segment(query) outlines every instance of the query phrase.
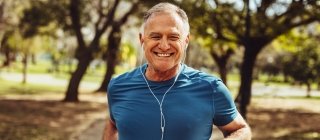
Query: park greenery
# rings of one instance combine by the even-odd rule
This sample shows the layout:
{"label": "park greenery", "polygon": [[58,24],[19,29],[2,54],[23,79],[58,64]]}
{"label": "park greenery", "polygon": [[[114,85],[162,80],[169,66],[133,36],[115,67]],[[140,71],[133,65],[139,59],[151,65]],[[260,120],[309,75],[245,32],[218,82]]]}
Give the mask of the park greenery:
{"label": "park greenery", "polygon": [[[139,29],[142,21],[143,12],[151,6],[163,0],[24,0],[0,0],[0,70],[23,74],[21,82],[28,86],[28,74],[36,73],[49,74],[69,81],[67,85],[59,88],[58,92],[65,92],[63,102],[79,102],[80,82],[87,81],[99,83],[99,87],[92,92],[106,92],[106,88],[112,76],[123,73],[141,64],[141,50],[138,40]],[[190,66],[211,73],[218,74],[221,78],[232,90],[236,101],[239,105],[240,112],[246,118],[247,109],[251,102],[252,94],[252,83],[264,79],[265,84],[273,83],[291,85],[301,85],[306,86],[306,97],[310,97],[312,88],[320,90],[320,1],[316,0],[244,0],[240,1],[234,0],[172,0],[171,2],[176,4],[185,9],[188,15],[191,28],[191,41],[188,48],[185,63]],[[236,80],[240,85],[235,87],[230,83]],[[0,95],[11,89],[1,88]]]}

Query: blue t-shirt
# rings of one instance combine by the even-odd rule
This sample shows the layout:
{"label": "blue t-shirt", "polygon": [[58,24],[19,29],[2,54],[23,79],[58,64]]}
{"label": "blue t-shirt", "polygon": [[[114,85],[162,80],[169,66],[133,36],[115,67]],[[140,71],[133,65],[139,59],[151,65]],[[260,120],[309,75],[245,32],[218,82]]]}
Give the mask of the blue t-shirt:
{"label": "blue t-shirt", "polygon": [[[237,115],[237,111],[229,91],[219,78],[215,77],[191,68],[183,64],[180,75],[172,88],[166,95],[162,106],[165,119],[165,125],[164,140],[209,140],[212,130],[212,125],[222,126],[227,124],[234,120]],[[148,88],[139,68],[112,79],[108,87],[108,101],[111,119],[115,122],[119,137],[119,140],[161,140],[160,117],[160,111],[158,103]],[[169,80],[160,82],[148,81],[150,87],[160,101],[167,89],[173,84],[175,77]],[[142,71],[146,69],[146,64],[141,67]]]}

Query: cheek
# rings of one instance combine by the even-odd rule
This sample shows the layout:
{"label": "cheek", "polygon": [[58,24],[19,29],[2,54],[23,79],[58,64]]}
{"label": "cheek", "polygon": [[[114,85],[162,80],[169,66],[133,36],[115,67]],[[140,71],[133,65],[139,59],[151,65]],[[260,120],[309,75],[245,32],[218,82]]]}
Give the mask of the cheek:
{"label": "cheek", "polygon": [[179,54],[183,54],[184,52],[184,46],[180,45],[179,44],[176,48],[176,49]]}

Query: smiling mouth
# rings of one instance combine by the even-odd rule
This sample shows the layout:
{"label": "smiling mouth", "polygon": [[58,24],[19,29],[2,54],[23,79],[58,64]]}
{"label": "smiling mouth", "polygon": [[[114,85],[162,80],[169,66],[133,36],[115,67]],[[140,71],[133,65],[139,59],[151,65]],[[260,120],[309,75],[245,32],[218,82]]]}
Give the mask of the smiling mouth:
{"label": "smiling mouth", "polygon": [[173,55],[175,53],[159,53],[155,52],[155,54],[159,57],[169,57]]}

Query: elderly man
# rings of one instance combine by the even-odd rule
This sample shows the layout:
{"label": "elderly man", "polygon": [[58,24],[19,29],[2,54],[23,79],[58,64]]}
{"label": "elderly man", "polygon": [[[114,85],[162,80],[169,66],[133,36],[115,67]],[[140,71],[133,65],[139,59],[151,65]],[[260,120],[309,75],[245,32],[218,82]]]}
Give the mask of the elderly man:
{"label": "elderly man", "polygon": [[211,136],[213,124],[223,131],[227,139],[247,140],[251,139],[251,134],[249,126],[238,112],[227,88],[220,79],[189,67],[183,64],[189,40],[189,27],[188,18],[185,12],[175,5],[168,3],[159,3],[145,13],[144,21],[140,35],[140,41],[147,63],[131,71],[112,79],[108,87],[108,100],[110,112],[110,118],[107,122],[104,134],[104,140],[204,140],[208,140]]}

